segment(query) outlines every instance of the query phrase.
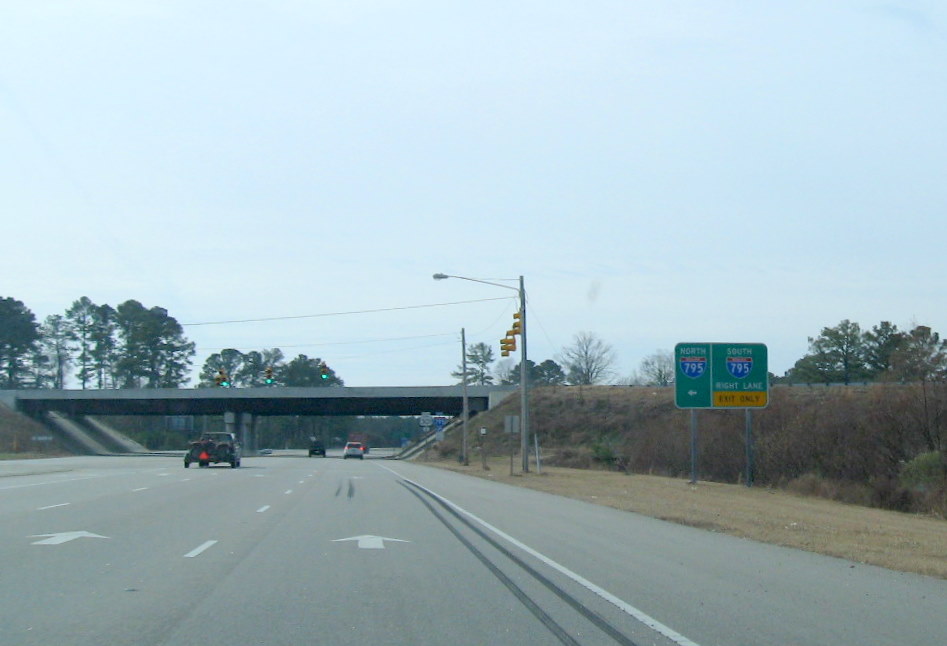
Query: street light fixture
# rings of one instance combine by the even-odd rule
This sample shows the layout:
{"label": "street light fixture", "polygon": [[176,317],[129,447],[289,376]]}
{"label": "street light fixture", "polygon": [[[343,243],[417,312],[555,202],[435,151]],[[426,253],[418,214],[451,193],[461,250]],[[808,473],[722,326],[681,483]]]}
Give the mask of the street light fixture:
{"label": "street light fixture", "polygon": [[518,292],[520,303],[520,321],[521,325],[520,340],[521,359],[520,364],[520,387],[521,395],[520,438],[522,461],[522,469],[524,473],[529,471],[528,440],[529,434],[528,417],[528,384],[527,367],[526,302],[523,275],[519,276],[519,288],[474,278],[436,273],[432,278],[439,280],[453,278],[511,289]]}

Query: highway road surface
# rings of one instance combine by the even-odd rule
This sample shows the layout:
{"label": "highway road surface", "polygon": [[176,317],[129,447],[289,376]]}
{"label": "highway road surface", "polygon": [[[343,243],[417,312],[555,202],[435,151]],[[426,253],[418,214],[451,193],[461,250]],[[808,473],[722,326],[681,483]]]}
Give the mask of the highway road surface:
{"label": "highway road surface", "polygon": [[947,582],[757,543],[413,464],[381,459],[352,460],[276,456],[245,456],[242,469],[184,467],[180,457],[83,457],[36,461],[0,462],[0,644],[5,646],[232,645],[509,644],[611,644],[705,646],[812,646],[931,645],[947,642]]}

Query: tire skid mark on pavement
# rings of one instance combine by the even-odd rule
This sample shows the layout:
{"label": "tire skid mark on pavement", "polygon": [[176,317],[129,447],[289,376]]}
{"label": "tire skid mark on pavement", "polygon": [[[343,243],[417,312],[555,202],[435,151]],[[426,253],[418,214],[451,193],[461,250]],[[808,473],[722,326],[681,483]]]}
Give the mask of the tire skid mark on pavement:
{"label": "tire skid mark on pavement", "polygon": [[[652,630],[660,634],[679,646],[701,646],[695,642],[655,619],[616,596],[494,526],[446,498],[385,466],[378,465],[401,480],[404,487],[406,482],[437,502],[465,525],[509,558],[574,608],[584,615],[583,609],[607,623],[592,611],[586,609],[576,600],[569,601],[559,593],[571,597],[557,586],[477,528],[474,523],[482,527],[507,543],[516,547],[610,603]],[[633,644],[629,639],[616,630],[617,636],[599,624],[598,620],[586,615],[593,623],[607,632],[620,643]]]}
{"label": "tire skid mark on pavement", "polygon": [[[579,646],[579,642],[574,639],[570,634],[535,602],[531,597],[482,552],[445,518],[421,495],[422,492],[416,491],[403,482],[399,483],[416,497],[454,536],[473,555],[525,606],[527,610],[537,618],[561,643],[570,646]],[[635,646],[632,642],[627,646]]]}

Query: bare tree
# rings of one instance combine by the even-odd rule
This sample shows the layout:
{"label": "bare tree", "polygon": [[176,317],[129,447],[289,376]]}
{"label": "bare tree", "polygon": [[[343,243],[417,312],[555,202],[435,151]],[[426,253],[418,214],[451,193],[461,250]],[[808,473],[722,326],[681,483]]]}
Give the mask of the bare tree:
{"label": "bare tree", "polygon": [[666,350],[658,350],[652,354],[644,358],[641,363],[640,370],[642,376],[648,385],[667,386],[673,383],[675,374],[673,353]]}
{"label": "bare tree", "polygon": [[510,359],[501,359],[496,364],[492,372],[499,384],[512,384],[519,382],[518,371],[514,369],[514,362]]}
{"label": "bare tree", "polygon": [[564,348],[559,359],[560,363],[565,366],[568,382],[575,385],[592,385],[603,381],[613,375],[613,368],[616,358],[614,349],[591,332],[581,332],[575,335],[572,345]]}

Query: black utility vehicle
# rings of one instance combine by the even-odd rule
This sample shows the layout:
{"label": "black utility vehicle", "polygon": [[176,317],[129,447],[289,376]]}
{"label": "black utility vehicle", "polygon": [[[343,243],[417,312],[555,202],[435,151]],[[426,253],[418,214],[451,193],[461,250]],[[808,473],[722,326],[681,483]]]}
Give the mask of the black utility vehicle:
{"label": "black utility vehicle", "polygon": [[321,441],[313,439],[310,444],[308,456],[311,457],[314,455],[326,456],[326,452],[324,444]]}
{"label": "black utility vehicle", "polygon": [[187,469],[192,462],[197,462],[200,467],[206,467],[213,463],[228,462],[233,469],[240,466],[242,453],[240,444],[238,443],[234,434],[225,432],[209,432],[203,434],[199,440],[192,442],[189,449],[184,458],[184,465]]}

